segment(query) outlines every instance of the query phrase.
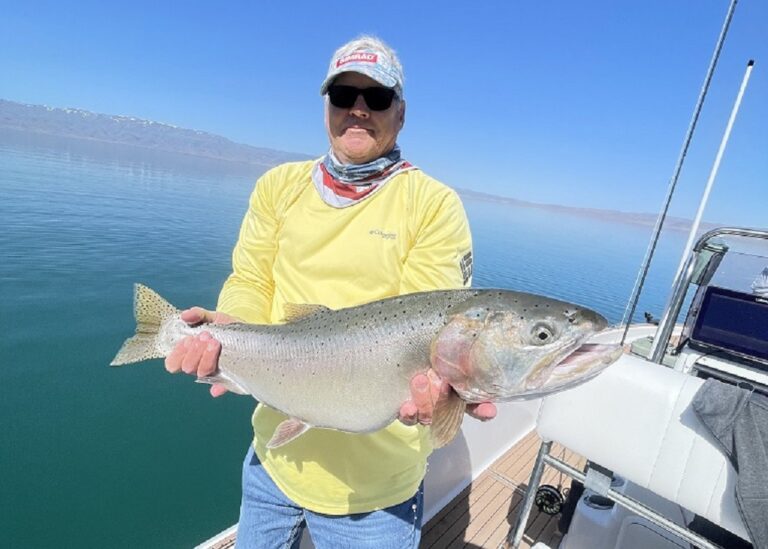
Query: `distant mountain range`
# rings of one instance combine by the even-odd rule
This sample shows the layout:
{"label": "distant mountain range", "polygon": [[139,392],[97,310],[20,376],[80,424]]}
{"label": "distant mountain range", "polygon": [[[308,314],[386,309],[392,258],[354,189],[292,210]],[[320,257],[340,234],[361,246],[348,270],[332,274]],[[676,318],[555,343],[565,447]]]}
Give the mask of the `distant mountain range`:
{"label": "distant mountain range", "polygon": [[[284,162],[311,159],[310,155],[275,150],[236,143],[219,135],[126,116],[100,114],[80,109],[62,108],[25,104],[0,99],[0,130],[6,128],[10,130],[138,147],[151,150],[185,154],[206,158],[241,163],[266,169]],[[456,188],[460,195],[467,198],[526,207],[531,207],[612,221],[650,226],[656,223],[656,215],[536,203],[465,189]],[[690,220],[680,218],[668,217],[665,223],[667,229],[688,230],[691,224]],[[702,223],[701,232],[718,226],[711,223]]]}
{"label": "distant mountain range", "polygon": [[[590,217],[608,221],[634,224],[652,227],[656,224],[657,216],[652,214],[590,208],[556,205],[530,202],[466,189],[456,188],[457,192],[462,196],[467,198],[524,207],[531,207],[550,211]],[[692,224],[691,220],[667,215],[664,225],[665,229],[689,231]],[[706,222],[702,222],[699,227],[699,234],[723,225]]]}
{"label": "distant mountain range", "polygon": [[0,127],[19,131],[96,141],[192,155],[220,160],[244,163],[268,168],[284,162],[313,158],[308,155],[287,152],[236,143],[222,136],[132,117],[101,114],[79,109],[63,108],[24,104],[0,99]]}

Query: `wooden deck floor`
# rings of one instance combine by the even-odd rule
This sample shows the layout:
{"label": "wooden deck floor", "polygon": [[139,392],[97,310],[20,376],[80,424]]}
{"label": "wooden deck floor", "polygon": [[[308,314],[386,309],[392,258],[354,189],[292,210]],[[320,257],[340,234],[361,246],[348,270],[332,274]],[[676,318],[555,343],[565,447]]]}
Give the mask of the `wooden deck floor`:
{"label": "wooden deck floor", "polygon": [[[495,462],[450,503],[423,527],[420,549],[497,549],[514,525],[540,443],[535,432],[531,432],[517,444]],[[553,548],[558,546],[562,534],[557,529],[559,515],[551,516],[542,513],[534,506],[524,536],[522,547],[529,548],[539,540]],[[554,444],[551,453],[579,469],[583,468],[585,459]],[[570,485],[570,480],[551,468],[545,468],[542,483],[557,486],[561,481],[565,488]],[[235,533],[208,547],[212,549],[226,549],[234,547]]]}
{"label": "wooden deck floor", "polygon": [[[423,528],[421,549],[473,549],[480,548],[496,549],[504,541],[515,522],[540,443],[536,434],[532,432],[496,461]],[[521,546],[527,548],[539,541],[556,548],[562,536],[557,527],[560,515],[550,516],[542,513],[534,506]],[[552,455],[560,457],[575,467],[582,468],[586,460],[569,451],[564,452],[556,443],[551,450]],[[544,472],[542,483],[570,487],[570,480],[566,477],[562,478],[558,472],[547,467]]]}

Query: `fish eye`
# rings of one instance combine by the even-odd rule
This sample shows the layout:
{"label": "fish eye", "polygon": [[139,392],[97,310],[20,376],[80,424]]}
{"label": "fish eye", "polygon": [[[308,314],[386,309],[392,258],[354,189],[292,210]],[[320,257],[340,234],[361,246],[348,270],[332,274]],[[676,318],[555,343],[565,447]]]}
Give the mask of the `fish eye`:
{"label": "fish eye", "polygon": [[532,339],[532,343],[536,345],[544,345],[550,342],[554,336],[554,332],[551,327],[545,324],[538,323],[534,326],[531,333]]}

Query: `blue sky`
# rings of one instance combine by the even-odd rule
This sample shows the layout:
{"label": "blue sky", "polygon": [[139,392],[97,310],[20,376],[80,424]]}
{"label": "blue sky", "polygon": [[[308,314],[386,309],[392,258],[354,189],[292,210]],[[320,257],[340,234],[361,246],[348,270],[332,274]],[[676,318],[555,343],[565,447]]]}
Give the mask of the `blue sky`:
{"label": "blue sky", "polygon": [[[407,120],[400,141],[406,158],[449,185],[539,202],[656,213],[662,203],[728,4],[727,0],[566,1],[388,2],[327,3],[319,2],[49,2],[0,0],[0,99],[134,116],[217,133],[246,144],[320,155],[327,147],[319,88],[331,53],[339,44],[364,32],[378,35],[396,47],[406,68]],[[731,224],[768,226],[768,4],[763,0],[740,0],[684,171],[671,213],[693,218],[748,60],[754,57],[756,64],[704,219]]]}

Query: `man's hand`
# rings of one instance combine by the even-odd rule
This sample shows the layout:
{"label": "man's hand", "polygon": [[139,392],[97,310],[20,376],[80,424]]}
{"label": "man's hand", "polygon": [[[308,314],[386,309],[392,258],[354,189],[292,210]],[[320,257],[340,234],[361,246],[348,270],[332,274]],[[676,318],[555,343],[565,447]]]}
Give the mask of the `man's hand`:
{"label": "man's hand", "polygon": [[[202,332],[195,336],[188,336],[179,342],[165,359],[165,368],[171,373],[176,373],[180,371],[199,377],[205,377],[214,374],[218,368],[218,361],[222,345],[207,332]],[[227,324],[238,321],[233,317],[219,312],[209,311],[199,307],[194,307],[181,312],[181,319],[191,326],[195,326],[205,323]],[[210,390],[212,396],[217,397],[228,391],[223,385],[213,384]]]}
{"label": "man's hand", "polygon": [[[448,396],[452,390],[449,384],[441,380],[431,368],[426,374],[418,374],[411,379],[411,400],[406,401],[401,407],[399,417],[400,421],[407,425],[414,425],[418,423],[425,425],[430,425],[432,421],[432,413],[438,401]],[[485,421],[492,419],[496,416],[497,410],[494,404],[490,402],[475,404],[468,404],[467,413],[478,420]]]}

